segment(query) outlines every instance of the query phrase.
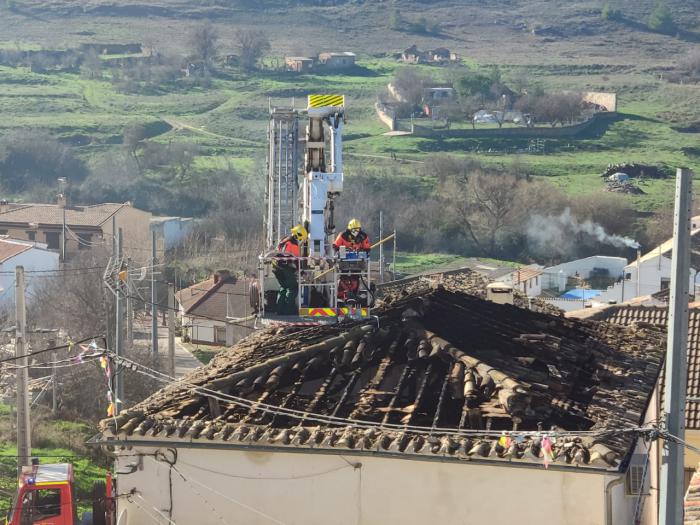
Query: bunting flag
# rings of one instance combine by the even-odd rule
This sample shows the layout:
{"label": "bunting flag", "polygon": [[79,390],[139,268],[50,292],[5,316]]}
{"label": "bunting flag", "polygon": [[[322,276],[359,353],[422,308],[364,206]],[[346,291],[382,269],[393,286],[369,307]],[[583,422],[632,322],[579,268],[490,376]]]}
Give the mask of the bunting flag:
{"label": "bunting flag", "polygon": [[543,461],[545,469],[548,469],[549,464],[553,461],[553,452],[552,443],[549,437],[545,435],[542,439],[541,444],[542,453],[543,457]]}

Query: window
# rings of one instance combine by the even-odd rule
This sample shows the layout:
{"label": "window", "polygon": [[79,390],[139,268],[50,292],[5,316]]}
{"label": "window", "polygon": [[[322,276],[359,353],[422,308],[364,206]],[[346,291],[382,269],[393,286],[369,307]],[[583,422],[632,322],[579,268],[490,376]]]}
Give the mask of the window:
{"label": "window", "polygon": [[669,289],[671,279],[669,278],[661,278],[660,281],[660,290],[665,290]]}
{"label": "window", "polygon": [[647,465],[647,456],[643,454],[634,454],[627,472],[626,481],[627,495],[648,495],[650,486],[650,469]]}
{"label": "window", "polygon": [[36,236],[36,232],[34,231],[26,231],[27,239],[31,241],[35,241]]}
{"label": "window", "polygon": [[58,250],[60,247],[60,233],[56,232],[45,232],[45,241],[47,245],[48,249],[54,250]]}
{"label": "window", "polygon": [[226,342],[226,327],[216,326],[215,329],[215,342],[217,343],[221,343],[225,344]]}
{"label": "window", "polygon": [[92,234],[84,233],[78,233],[78,248],[81,250],[89,249],[91,246],[92,238]]}
{"label": "window", "polygon": [[48,518],[60,516],[61,512],[61,493],[60,489],[37,489],[28,491],[24,496],[22,502],[21,524],[30,524],[42,521]]}

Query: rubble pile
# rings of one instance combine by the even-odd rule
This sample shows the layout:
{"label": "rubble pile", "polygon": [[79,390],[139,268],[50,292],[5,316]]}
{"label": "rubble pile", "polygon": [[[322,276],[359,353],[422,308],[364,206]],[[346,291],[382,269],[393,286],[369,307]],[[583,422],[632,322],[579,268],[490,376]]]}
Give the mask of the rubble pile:
{"label": "rubble pile", "polygon": [[[653,327],[626,327],[549,315],[509,305],[500,305],[440,286],[419,291],[405,288],[384,302],[371,320],[308,328],[289,327],[259,332],[216,357],[211,363],[114,418],[104,420],[100,426],[107,439],[187,440],[225,444],[336,450],[350,449],[385,454],[421,454],[453,459],[486,459],[542,463],[543,431],[592,431],[596,433],[553,438],[553,463],[616,470],[630,452],[635,437],[629,433],[614,430],[639,426],[661,367],[663,332]],[[503,438],[503,432],[521,432],[517,439]],[[208,397],[208,392],[220,392],[219,398]],[[476,282],[469,275],[462,285]]]}
{"label": "rubble pile", "polygon": [[666,178],[673,174],[668,168],[669,167],[635,163],[623,163],[619,164],[609,164],[601,176],[606,179],[617,173],[623,173],[634,179],[644,178],[657,179]]}
{"label": "rubble pile", "polygon": [[[377,295],[380,305],[386,304],[404,296],[414,293],[427,293],[431,287],[439,285],[448,290],[472,295],[481,299],[486,299],[486,287],[489,282],[484,276],[470,269],[462,269],[445,272],[438,272],[434,274],[412,277],[384,284],[379,286]],[[554,306],[539,298],[530,298],[516,290],[514,294],[514,306],[552,315],[563,315],[562,311]]]}

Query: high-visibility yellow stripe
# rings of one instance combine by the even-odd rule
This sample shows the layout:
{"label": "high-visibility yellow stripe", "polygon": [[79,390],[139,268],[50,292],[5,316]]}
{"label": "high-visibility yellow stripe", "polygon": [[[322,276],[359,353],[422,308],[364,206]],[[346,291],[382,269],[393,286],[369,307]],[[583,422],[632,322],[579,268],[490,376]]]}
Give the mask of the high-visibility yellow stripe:
{"label": "high-visibility yellow stripe", "polygon": [[310,108],[329,107],[327,106],[340,107],[344,107],[344,95],[322,95],[319,94],[315,95],[308,95],[308,107]]}
{"label": "high-visibility yellow stripe", "polygon": [[339,315],[358,315],[364,317],[368,316],[368,310],[366,307],[360,308],[349,308],[345,307],[336,309],[324,307],[319,307],[315,308],[299,308],[299,316],[308,317],[335,317]]}

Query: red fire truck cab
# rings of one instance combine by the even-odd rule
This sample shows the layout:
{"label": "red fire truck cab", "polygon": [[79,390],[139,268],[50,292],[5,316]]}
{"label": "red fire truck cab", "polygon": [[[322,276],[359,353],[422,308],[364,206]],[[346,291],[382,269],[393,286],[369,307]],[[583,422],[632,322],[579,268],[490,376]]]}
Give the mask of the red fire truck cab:
{"label": "red fire truck cab", "polygon": [[11,525],[108,525],[112,523],[110,509],[113,505],[113,499],[107,496],[112,494],[111,478],[108,474],[107,482],[96,482],[93,489],[92,514],[86,513],[80,521],[78,517],[72,464],[60,463],[58,464],[35,464],[30,467],[23,467],[18,482],[18,489],[5,524]]}

